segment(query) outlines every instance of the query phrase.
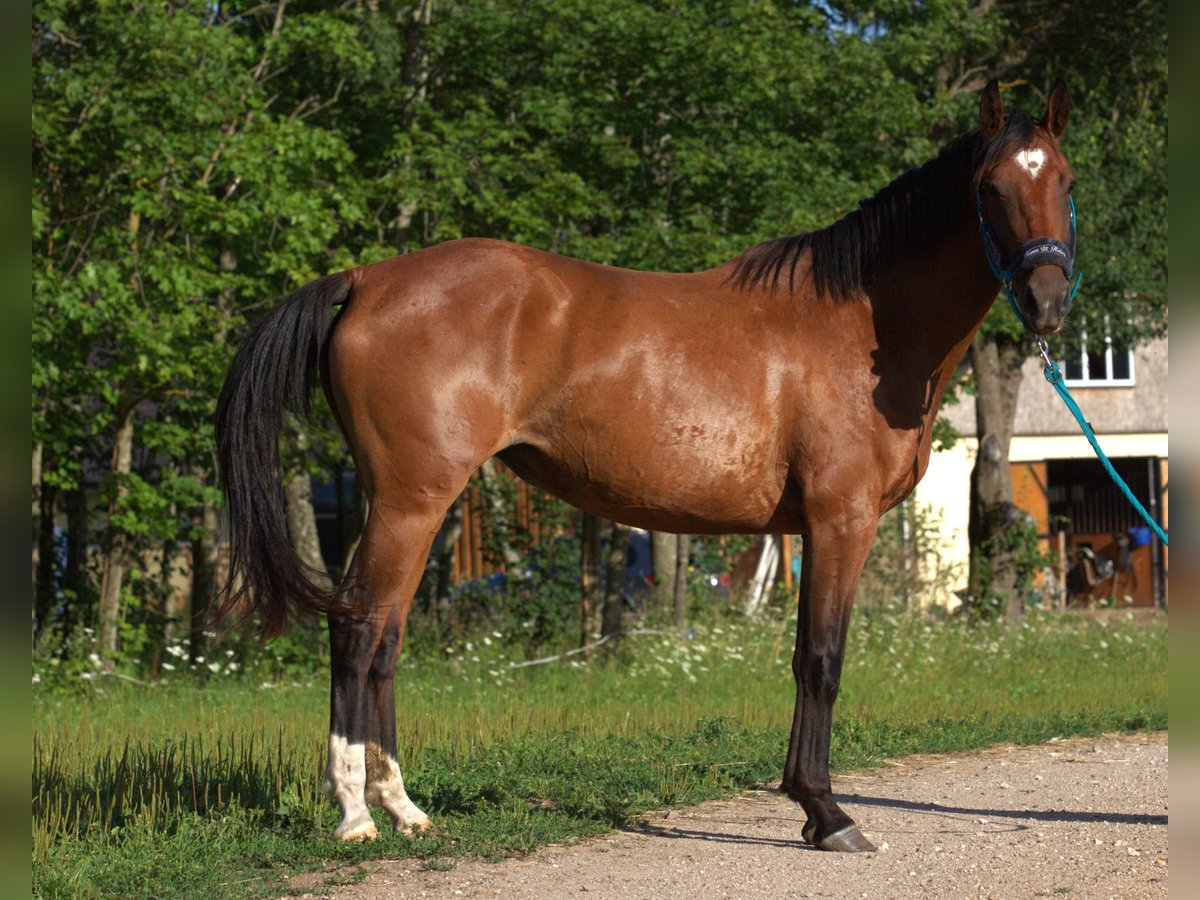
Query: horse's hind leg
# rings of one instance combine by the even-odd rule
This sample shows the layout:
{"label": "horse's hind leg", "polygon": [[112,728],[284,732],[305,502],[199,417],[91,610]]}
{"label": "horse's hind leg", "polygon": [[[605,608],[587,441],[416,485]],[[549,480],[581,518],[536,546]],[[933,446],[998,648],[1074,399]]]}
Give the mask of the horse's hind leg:
{"label": "horse's hind leg", "polygon": [[[394,673],[404,631],[403,617],[398,607],[386,626],[368,671],[367,684],[368,707],[375,727],[373,739],[368,740],[366,758],[367,779],[365,793],[366,803],[386,809],[394,828],[407,834],[428,828],[431,823],[427,815],[411,801],[407,794],[398,762],[394,689]],[[407,615],[407,602],[402,613]]]}
{"label": "horse's hind leg", "polygon": [[782,789],[803,807],[809,818],[802,832],[804,838],[821,849],[851,851],[875,850],[874,846],[863,836],[851,818],[833,800],[828,767],[833,705],[839,689],[847,629],[855,591],[876,530],[876,519],[870,515],[843,523],[814,525],[805,536],[805,564],[802,571],[797,638],[792,667],[797,683],[797,698]]}
{"label": "horse's hind leg", "polygon": [[363,537],[339,595],[345,611],[331,612],[329,619],[331,654],[331,697],[329,760],[324,790],[341,808],[342,820],[334,834],[341,839],[356,840],[375,837],[376,828],[367,807],[369,801],[385,807],[398,828],[424,827],[429,821],[408,799],[397,763],[394,703],[391,682],[412,598],[418,586],[428,551],[444,511],[407,512],[397,506],[373,502]]}

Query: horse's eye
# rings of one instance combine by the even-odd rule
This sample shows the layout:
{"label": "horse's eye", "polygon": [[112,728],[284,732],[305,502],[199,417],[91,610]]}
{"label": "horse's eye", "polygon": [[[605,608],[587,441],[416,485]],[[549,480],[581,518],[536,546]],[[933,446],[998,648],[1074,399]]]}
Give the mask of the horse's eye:
{"label": "horse's eye", "polygon": [[982,182],[981,189],[985,196],[994,197],[998,195],[998,190],[994,184],[989,181]]}

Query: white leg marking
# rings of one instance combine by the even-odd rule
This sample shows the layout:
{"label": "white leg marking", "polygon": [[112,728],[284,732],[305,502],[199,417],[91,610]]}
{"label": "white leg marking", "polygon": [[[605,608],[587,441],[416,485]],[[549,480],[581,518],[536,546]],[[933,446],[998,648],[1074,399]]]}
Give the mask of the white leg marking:
{"label": "white leg marking", "polygon": [[1041,148],[1027,148],[1018,152],[1014,158],[1017,164],[1023,168],[1030,176],[1032,179],[1036,180],[1045,162],[1046,154]]}
{"label": "white leg marking", "polygon": [[381,807],[389,813],[395,830],[411,835],[414,830],[422,831],[432,826],[429,817],[413,803],[406,793],[402,776],[396,760],[376,745],[372,744],[366,747],[369,779],[365,793],[366,801],[372,805]]}
{"label": "white leg marking", "polygon": [[364,794],[366,782],[366,754],[364,743],[351,744],[342,736],[331,734],[329,741],[329,758],[326,779],[322,790],[337,803],[341,810],[343,819],[335,831],[335,837],[344,840],[374,839],[377,835],[377,830],[366,805]]}

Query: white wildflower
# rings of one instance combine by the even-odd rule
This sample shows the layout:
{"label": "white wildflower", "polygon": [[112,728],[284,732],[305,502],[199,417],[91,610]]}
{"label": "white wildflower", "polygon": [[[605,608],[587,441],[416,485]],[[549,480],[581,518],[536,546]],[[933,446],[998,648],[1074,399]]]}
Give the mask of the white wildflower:
{"label": "white wildflower", "polygon": [[168,671],[174,671],[176,667],[172,663],[163,662],[161,664],[161,668]]}

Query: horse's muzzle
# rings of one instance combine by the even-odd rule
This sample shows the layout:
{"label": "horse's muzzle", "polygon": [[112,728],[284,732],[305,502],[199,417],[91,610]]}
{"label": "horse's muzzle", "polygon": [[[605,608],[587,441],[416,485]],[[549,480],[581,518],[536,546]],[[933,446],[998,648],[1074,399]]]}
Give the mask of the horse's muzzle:
{"label": "horse's muzzle", "polygon": [[1063,270],[1055,265],[1044,265],[1036,268],[1031,272],[1021,296],[1020,308],[1026,327],[1036,334],[1042,335],[1056,333],[1062,329],[1070,309],[1070,284]]}

